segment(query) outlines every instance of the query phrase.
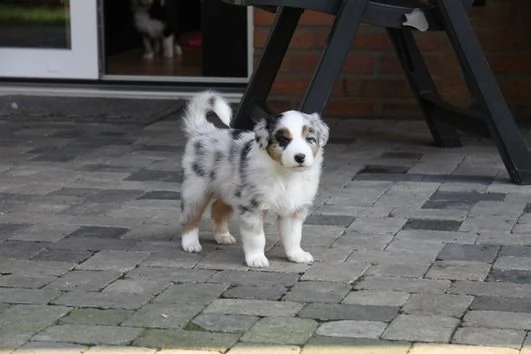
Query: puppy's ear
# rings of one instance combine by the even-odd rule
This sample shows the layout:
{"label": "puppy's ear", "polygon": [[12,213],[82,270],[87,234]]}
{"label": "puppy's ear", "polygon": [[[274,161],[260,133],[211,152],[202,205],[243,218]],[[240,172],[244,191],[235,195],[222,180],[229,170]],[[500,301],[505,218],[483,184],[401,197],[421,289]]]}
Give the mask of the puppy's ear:
{"label": "puppy's ear", "polygon": [[328,141],[329,137],[329,128],[327,124],[323,121],[318,113],[314,113],[309,115],[309,118],[316,133],[319,145],[322,147],[326,145]]}
{"label": "puppy's ear", "polygon": [[282,115],[281,114],[277,115],[268,115],[264,113],[265,114],[263,114],[259,116],[254,116],[250,117],[252,121],[255,125],[259,123],[264,120],[267,122],[267,126],[270,127],[274,126],[274,125]]}
{"label": "puppy's ear", "polygon": [[281,115],[273,116],[270,115],[264,118],[253,119],[256,123],[254,128],[255,138],[261,149],[265,149],[269,143],[270,136],[275,127],[278,120],[280,119]]}
{"label": "puppy's ear", "polygon": [[257,120],[253,130],[254,130],[255,135],[255,139],[261,149],[265,149],[267,147],[269,140],[269,135],[268,122],[267,118],[262,118],[258,120]]}

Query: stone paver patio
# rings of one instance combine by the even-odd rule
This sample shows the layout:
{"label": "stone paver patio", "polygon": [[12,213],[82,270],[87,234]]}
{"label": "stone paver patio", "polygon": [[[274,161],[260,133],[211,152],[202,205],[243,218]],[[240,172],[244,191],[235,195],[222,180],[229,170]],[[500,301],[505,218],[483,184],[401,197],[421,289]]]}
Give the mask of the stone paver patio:
{"label": "stone paver patio", "polygon": [[330,121],[332,131],[319,196],[304,229],[303,245],[317,258],[313,265],[290,264],[283,256],[271,219],[266,227],[271,268],[250,270],[244,265],[240,245],[218,246],[213,243],[207,218],[202,224],[203,252],[190,255],[179,250],[179,163],[183,142],[176,117],[149,125],[0,122],[0,353],[151,353],[308,354],[340,353],[407,354],[531,354],[531,187],[511,185],[492,142],[465,137],[463,149],[434,148],[424,121]]}

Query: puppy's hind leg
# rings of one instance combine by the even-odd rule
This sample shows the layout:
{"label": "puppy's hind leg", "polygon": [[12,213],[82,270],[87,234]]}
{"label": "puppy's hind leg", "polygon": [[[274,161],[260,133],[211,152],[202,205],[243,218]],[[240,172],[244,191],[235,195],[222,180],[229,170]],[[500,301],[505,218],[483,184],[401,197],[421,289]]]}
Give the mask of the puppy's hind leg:
{"label": "puppy's hind leg", "polygon": [[183,182],[183,191],[181,209],[181,245],[184,251],[189,252],[200,252],[202,248],[199,239],[199,231],[198,229],[201,217],[208,204],[210,201],[210,197],[207,192],[196,186],[191,187],[186,185],[186,182]]}
{"label": "puppy's hind leg", "polygon": [[230,234],[229,227],[229,222],[233,211],[232,207],[217,199],[212,203],[211,209],[211,213],[213,228],[213,234],[215,241],[219,244],[231,244],[236,243],[236,239]]}

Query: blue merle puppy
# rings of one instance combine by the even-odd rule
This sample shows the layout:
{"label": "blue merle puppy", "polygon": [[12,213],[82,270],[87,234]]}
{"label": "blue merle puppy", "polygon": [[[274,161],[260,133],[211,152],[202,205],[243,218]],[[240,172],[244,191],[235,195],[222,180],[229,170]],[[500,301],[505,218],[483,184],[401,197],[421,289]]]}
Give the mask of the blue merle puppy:
{"label": "blue merle puppy", "polygon": [[[318,188],[323,158],[323,148],[328,141],[329,129],[318,114],[305,114],[298,111],[287,111],[277,116],[264,118],[255,125],[254,131],[243,131],[229,128],[233,111],[226,102],[214,92],[209,91],[198,94],[190,101],[184,113],[183,130],[188,138],[182,162],[183,171],[181,227],[182,236],[181,240],[182,248],[188,252],[198,252],[202,250],[198,235],[198,225],[204,211],[210,203],[213,228],[213,237],[218,244],[231,244],[237,242],[229,230],[229,221],[234,210],[239,217],[240,231],[246,264],[251,267],[265,267],[270,264],[264,253],[266,241],[263,228],[264,217],[267,211],[277,216],[280,236],[288,259],[294,262],[306,263],[314,261],[312,255],[301,248],[302,227],[309,208],[312,204]],[[208,112],[214,112],[228,128],[222,129],[216,127],[205,118]]]}

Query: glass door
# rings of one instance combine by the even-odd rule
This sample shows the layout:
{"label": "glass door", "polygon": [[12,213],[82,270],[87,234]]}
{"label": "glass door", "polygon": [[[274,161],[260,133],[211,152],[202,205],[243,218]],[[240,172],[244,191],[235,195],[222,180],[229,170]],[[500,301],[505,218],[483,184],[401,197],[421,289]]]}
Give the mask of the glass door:
{"label": "glass door", "polygon": [[[102,0],[103,49],[102,80],[208,83],[246,84],[250,75],[249,69],[252,65],[252,46],[249,41],[252,37],[251,14],[246,7],[230,5],[217,0]],[[159,27],[162,31],[153,31]]]}
{"label": "glass door", "polygon": [[98,49],[97,0],[0,0],[0,77],[25,78],[93,79],[99,78]]}

